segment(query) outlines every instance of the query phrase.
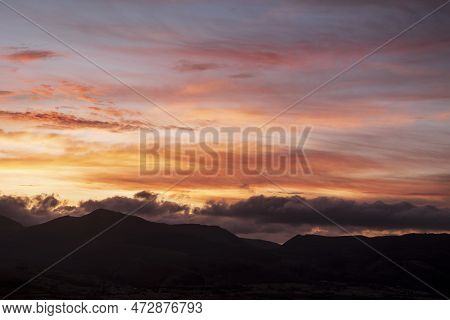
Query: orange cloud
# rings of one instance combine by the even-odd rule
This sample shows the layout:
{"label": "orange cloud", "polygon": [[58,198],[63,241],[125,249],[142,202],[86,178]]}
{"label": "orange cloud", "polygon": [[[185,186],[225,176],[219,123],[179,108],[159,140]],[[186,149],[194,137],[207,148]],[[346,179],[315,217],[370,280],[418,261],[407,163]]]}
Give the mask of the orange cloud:
{"label": "orange cloud", "polygon": [[197,95],[201,94],[214,92],[218,91],[222,91],[231,86],[230,85],[230,84],[224,81],[218,80],[210,80],[208,81],[202,82],[189,84],[184,87],[181,92],[182,94],[191,95]]}
{"label": "orange cloud", "polygon": [[0,118],[15,121],[23,121],[37,123],[39,127],[62,129],[84,129],[88,128],[109,130],[115,132],[136,130],[147,125],[142,122],[134,120],[124,120],[119,122],[115,121],[104,121],[88,119],[53,111],[43,111],[39,112],[35,111],[21,112],[4,111],[0,110]]}
{"label": "orange cloud", "polygon": [[15,62],[28,62],[38,60],[43,60],[56,57],[58,54],[52,51],[48,50],[22,50],[7,55],[3,55],[2,58],[5,60],[7,60]]}
{"label": "orange cloud", "polygon": [[137,116],[142,116],[141,112],[124,109],[113,107],[107,107],[89,106],[88,109],[92,110],[94,115],[95,114],[101,114],[110,116],[115,117],[120,117],[132,115]]}
{"label": "orange cloud", "polygon": [[64,93],[70,96],[75,96],[79,100],[91,103],[100,103],[103,101],[93,96],[95,91],[94,87],[90,86],[83,85],[69,81],[65,80],[64,80],[60,82],[59,89]]}
{"label": "orange cloud", "polygon": [[31,89],[31,93],[38,96],[46,97],[50,97],[54,94],[55,90],[55,88],[49,85],[43,84],[39,86]]}
{"label": "orange cloud", "polygon": [[0,96],[8,96],[13,94],[13,92],[11,91],[0,90]]}
{"label": "orange cloud", "polygon": [[[54,84],[42,84],[38,86],[31,88],[30,91],[34,100],[45,99],[55,97],[60,97],[68,99],[72,99],[95,104],[102,104],[106,101],[100,97],[100,95],[95,87],[81,84],[71,81],[65,80],[61,80]],[[23,94],[27,94],[29,91],[22,90]]]}

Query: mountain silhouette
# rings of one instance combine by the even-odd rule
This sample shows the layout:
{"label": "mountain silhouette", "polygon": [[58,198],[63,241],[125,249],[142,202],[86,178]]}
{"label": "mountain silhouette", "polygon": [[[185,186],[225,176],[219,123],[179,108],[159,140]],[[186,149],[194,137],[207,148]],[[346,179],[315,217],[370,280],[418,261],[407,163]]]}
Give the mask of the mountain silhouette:
{"label": "mountain silhouette", "polygon": [[313,235],[297,236],[281,245],[267,241],[241,238],[220,227],[193,224],[173,225],[151,222],[135,216],[127,216],[117,212],[100,209],[81,217],[65,216],[39,225],[23,227],[8,218],[0,217],[1,242],[0,291],[4,295],[69,253],[66,258],[43,275],[10,297],[17,299],[38,298],[151,298],[263,298],[267,299],[320,298],[443,298],[400,268],[405,269],[445,294],[450,293],[450,251],[450,236],[446,234],[413,234],[401,236],[369,237],[326,237]]}
{"label": "mountain silhouette", "polygon": [[16,231],[22,228],[23,226],[16,222],[15,221],[3,216],[0,216],[0,234],[4,234],[3,235],[7,233]]}

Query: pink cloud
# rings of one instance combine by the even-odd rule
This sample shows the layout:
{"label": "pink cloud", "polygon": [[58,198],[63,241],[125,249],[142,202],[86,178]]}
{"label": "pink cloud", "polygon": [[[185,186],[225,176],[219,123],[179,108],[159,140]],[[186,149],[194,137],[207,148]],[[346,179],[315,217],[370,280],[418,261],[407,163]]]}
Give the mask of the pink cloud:
{"label": "pink cloud", "polygon": [[53,51],[47,50],[22,50],[10,54],[4,55],[1,57],[5,60],[7,60],[15,62],[28,62],[38,60],[43,60],[56,57],[59,55]]}

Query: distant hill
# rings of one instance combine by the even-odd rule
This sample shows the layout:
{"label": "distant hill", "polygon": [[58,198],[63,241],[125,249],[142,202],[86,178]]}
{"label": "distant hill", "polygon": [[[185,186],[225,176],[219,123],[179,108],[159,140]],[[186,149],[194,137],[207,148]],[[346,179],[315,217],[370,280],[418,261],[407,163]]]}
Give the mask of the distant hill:
{"label": "distant hill", "polygon": [[0,216],[0,233],[14,232],[24,227],[20,224],[6,217],[2,216]]}
{"label": "distant hill", "polygon": [[[199,225],[171,225],[151,222],[137,217],[106,210],[97,210],[82,217],[62,217],[43,224],[25,228],[9,219],[0,217],[0,230],[8,231],[8,236],[1,238],[0,293],[5,294],[70,252],[76,250],[72,255],[13,296],[11,298],[137,298],[263,298],[267,299],[314,298],[442,298],[373,250],[378,251],[441,291],[450,294],[450,235],[417,234],[372,238],[360,237],[367,245],[352,237],[297,236],[281,245],[261,240],[242,239],[219,227]],[[107,228],[110,228],[100,236],[77,250],[84,243]]]}

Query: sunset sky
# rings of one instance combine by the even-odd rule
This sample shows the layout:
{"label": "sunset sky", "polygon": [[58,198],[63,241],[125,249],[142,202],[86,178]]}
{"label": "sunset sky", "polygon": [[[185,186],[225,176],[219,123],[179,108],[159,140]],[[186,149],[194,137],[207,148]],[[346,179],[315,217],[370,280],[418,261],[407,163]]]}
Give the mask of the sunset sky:
{"label": "sunset sky", "polygon": [[[144,176],[139,174],[139,128],[151,127],[158,129],[189,126],[195,130],[205,127],[260,126],[286,107],[440,5],[444,1],[379,1],[371,3],[356,0],[294,1],[141,1],[35,1],[9,0],[17,11],[63,41],[65,46],[4,5],[0,5],[0,194],[19,196],[54,194],[70,203],[119,195],[130,196],[142,190],[162,193],[180,178],[158,175]],[[309,198],[321,196],[335,197],[363,201],[407,202],[450,207],[450,7],[449,5],[360,64],[352,70],[271,123],[275,126],[311,126],[313,130],[304,149],[314,174],[308,175],[272,177],[284,192],[259,176],[212,177],[196,175],[185,180],[163,197],[196,206],[214,198],[232,202],[261,194],[280,196],[293,193]],[[146,96],[180,120],[169,116],[136,92]],[[103,69],[93,65],[68,48],[72,47]]]}

